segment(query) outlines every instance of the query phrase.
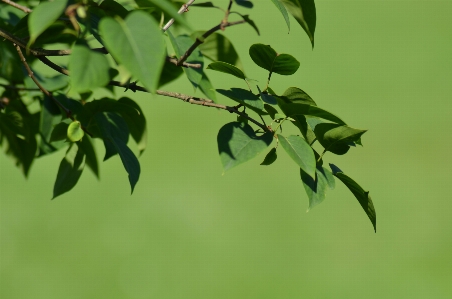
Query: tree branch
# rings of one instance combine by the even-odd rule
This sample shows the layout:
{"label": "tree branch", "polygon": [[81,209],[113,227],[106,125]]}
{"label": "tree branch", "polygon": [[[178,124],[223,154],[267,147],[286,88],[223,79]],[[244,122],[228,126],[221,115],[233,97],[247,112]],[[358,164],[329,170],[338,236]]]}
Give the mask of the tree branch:
{"label": "tree branch", "polygon": [[[72,111],[67,108],[61,103],[53,97],[53,95],[42,86],[37,80],[27,62],[21,50],[20,46],[15,44],[15,47],[27,71],[28,75],[34,82],[42,92],[54,101],[55,104],[59,107],[65,112],[67,117],[74,121],[76,120],[72,115]],[[82,126],[82,128],[88,135],[92,137],[92,134],[89,132]]]}
{"label": "tree branch", "polygon": [[32,10],[27,7],[20,5],[12,1],[8,0],[0,0],[3,2],[18,9],[23,11],[23,12],[27,13],[27,14],[32,12]]}
{"label": "tree branch", "polygon": [[223,24],[223,21],[219,24],[207,31],[202,35],[203,41],[198,38],[196,40],[192,45],[179,59],[177,65],[180,66],[184,63],[197,47],[204,42],[203,40],[205,39],[215,32],[223,28],[245,23],[246,22],[245,20],[241,20],[241,21],[232,22],[228,22],[225,24]]}
{"label": "tree branch", "polygon": [[[194,1],[195,3],[195,0],[189,0],[185,5],[184,3],[180,9],[179,8],[178,14],[182,14],[186,12],[188,12],[188,7],[193,4]],[[163,32],[167,31],[172,25],[173,24],[175,20],[172,18],[173,19],[169,20],[167,24],[162,28]]]}

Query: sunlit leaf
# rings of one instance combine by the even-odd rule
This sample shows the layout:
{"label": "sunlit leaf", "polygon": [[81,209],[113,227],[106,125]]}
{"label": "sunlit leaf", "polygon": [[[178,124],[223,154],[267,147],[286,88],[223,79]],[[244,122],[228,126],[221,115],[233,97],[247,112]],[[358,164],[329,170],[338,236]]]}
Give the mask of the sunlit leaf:
{"label": "sunlit leaf", "polygon": [[290,21],[288,13],[285,7],[281,2],[280,0],[271,0],[278,9],[280,11],[284,18],[286,23],[289,30],[290,32]]}
{"label": "sunlit leaf", "polygon": [[346,126],[337,124],[327,123],[321,123],[316,126],[314,132],[319,142],[326,150],[334,153],[340,155],[345,154],[349,149],[350,144],[359,139],[367,130],[356,129]]}
{"label": "sunlit leaf", "polygon": [[41,2],[30,14],[28,20],[28,24],[30,36],[29,45],[31,45],[41,33],[42,33],[53,23],[58,19],[63,12],[67,4],[67,0],[57,0],[50,2]]}
{"label": "sunlit leaf", "polygon": [[208,65],[207,69],[209,69],[221,72],[232,75],[236,77],[244,80],[246,79],[245,75],[242,70],[241,70],[235,66],[225,62],[218,61],[212,63]]}
{"label": "sunlit leaf", "polygon": [[309,38],[313,48],[314,46],[314,35],[316,24],[316,10],[314,0],[280,0],[285,6],[289,12],[296,20],[305,31]]}
{"label": "sunlit leaf", "polygon": [[82,139],[84,135],[84,132],[80,123],[81,122],[75,121],[70,123],[67,129],[67,136],[70,141],[75,142],[76,142]]}
{"label": "sunlit leaf", "polygon": [[293,135],[286,137],[278,134],[278,139],[280,143],[283,148],[296,164],[305,172],[314,179],[315,175],[316,162],[314,152],[310,146],[303,138],[299,136]]}
{"label": "sunlit leaf", "polygon": [[101,36],[107,49],[118,62],[126,67],[134,77],[141,81],[146,88],[151,91],[155,91],[159,81],[159,76],[165,61],[164,58],[166,54],[165,45],[162,33],[156,21],[146,13],[141,11],[134,11],[128,15],[125,20],[118,18],[115,19],[108,17],[103,18],[99,25]]}
{"label": "sunlit leaf", "polygon": [[325,200],[327,190],[334,189],[335,185],[334,177],[330,171],[324,167],[318,165],[315,170],[315,178],[312,177],[305,172],[300,168],[300,174],[304,187],[309,199],[309,204],[308,211]]}

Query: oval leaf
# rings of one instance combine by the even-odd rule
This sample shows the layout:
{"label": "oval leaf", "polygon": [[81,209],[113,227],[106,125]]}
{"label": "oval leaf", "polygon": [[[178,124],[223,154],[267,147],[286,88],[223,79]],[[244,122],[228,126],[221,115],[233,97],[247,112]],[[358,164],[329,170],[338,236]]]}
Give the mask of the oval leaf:
{"label": "oval leaf", "polygon": [[286,116],[291,117],[297,115],[307,115],[322,118],[345,126],[345,122],[337,116],[321,108],[307,104],[304,104],[300,102],[296,102],[292,103],[283,97],[276,97],[279,106]]}
{"label": "oval leaf", "polygon": [[226,171],[251,159],[257,156],[262,151],[270,145],[273,139],[273,135],[268,132],[261,136],[256,135],[252,127],[246,124],[237,122],[233,122],[225,125],[221,128],[217,136],[218,148],[220,157],[224,171]]}
{"label": "oval leaf", "polygon": [[264,160],[260,165],[263,165],[267,166],[273,164],[277,159],[277,155],[276,148],[272,148],[266,156]]}
{"label": "oval leaf", "polygon": [[58,0],[56,1],[40,3],[30,14],[28,19],[28,23],[30,38],[28,45],[31,45],[41,33],[42,33],[51,25],[58,19],[63,12],[66,6],[67,2],[66,0]]}
{"label": "oval leaf", "polygon": [[211,63],[207,67],[207,69],[209,69],[221,72],[232,75],[238,78],[245,80],[246,78],[244,73],[240,69],[235,66],[225,62],[219,61]]}
{"label": "oval leaf", "polygon": [[70,78],[71,78],[72,87],[79,93],[88,92],[95,88],[105,86],[109,81],[109,64],[107,58],[102,54],[93,52],[85,46],[77,45],[73,47],[69,62],[69,70],[71,74]]}
{"label": "oval leaf", "polygon": [[315,178],[315,173],[316,163],[315,156],[313,150],[310,146],[302,137],[293,135],[286,137],[278,134],[278,139],[280,143],[289,156],[293,159],[298,166],[313,179]]}
{"label": "oval leaf", "polygon": [[77,121],[73,121],[75,122],[70,123],[68,127],[67,128],[67,136],[70,141],[75,142],[76,142],[82,139],[84,135],[84,132],[81,126],[81,123]]}
{"label": "oval leaf", "polygon": [[376,233],[376,212],[371,198],[368,191],[364,191],[364,189],[352,179],[343,173],[338,167],[333,164],[330,164],[334,176],[341,180],[354,195],[357,199],[370,220]]}
{"label": "oval leaf", "polygon": [[253,61],[259,66],[273,73],[277,73],[283,75],[291,75],[295,73],[299,68],[300,64],[294,57],[288,54],[279,54],[272,48],[268,45],[258,44],[253,44],[249,50],[249,54]]}
{"label": "oval leaf", "polygon": [[147,89],[154,92],[159,81],[159,77],[165,60],[164,58],[166,53],[165,44],[162,33],[156,21],[146,13],[141,11],[134,11],[128,15],[125,20],[118,18],[115,19],[108,17],[102,19],[99,25],[101,36],[107,49],[118,62],[126,67],[132,75],[142,82]]}

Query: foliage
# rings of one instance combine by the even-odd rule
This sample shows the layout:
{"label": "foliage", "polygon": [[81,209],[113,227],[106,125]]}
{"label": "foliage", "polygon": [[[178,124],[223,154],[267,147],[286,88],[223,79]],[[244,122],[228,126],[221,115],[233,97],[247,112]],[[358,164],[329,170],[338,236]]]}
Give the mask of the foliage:
{"label": "foliage", "polygon": [[[230,0],[226,8],[220,7],[218,3],[189,1],[185,3],[167,0],[140,0],[126,2],[109,0],[42,1],[37,7],[31,7],[35,2],[23,2],[27,6],[13,5],[8,1],[0,5],[0,32],[3,39],[0,45],[0,90],[1,94],[0,133],[0,144],[27,176],[34,159],[65,149],[66,153],[60,164],[54,186],[54,198],[70,190],[76,185],[86,166],[99,176],[99,166],[91,139],[98,138],[103,141],[105,149],[104,161],[118,154],[128,175],[132,192],[139,179],[141,170],[138,158],[128,146],[129,136],[134,139],[141,154],[146,148],[146,119],[138,103],[129,97],[95,99],[92,95],[94,90],[119,86],[131,91],[149,92],[175,98],[201,106],[214,107],[237,114],[237,120],[226,124],[220,129],[217,138],[220,158],[224,172],[254,158],[273,144],[261,165],[270,165],[276,162],[281,147],[300,169],[301,180],[309,199],[309,210],[325,199],[326,191],[335,187],[335,177],[345,184],[357,198],[376,230],[376,214],[369,192],[365,192],[355,181],[331,164],[332,171],[323,166],[323,156],[327,151],[337,155],[346,154],[351,146],[361,145],[361,137],[367,131],[350,127],[338,116],[322,108],[302,89],[290,86],[283,94],[276,94],[270,87],[272,75],[288,76],[297,72],[300,64],[291,54],[279,53],[279,45],[254,44],[249,47],[249,56],[268,78],[266,86],[258,86],[246,77],[240,58],[231,41],[218,32],[232,26],[248,24],[259,34],[259,29],[250,16],[238,12],[256,8],[251,0]],[[305,31],[313,46],[316,21],[314,0],[272,0],[290,30],[290,14]],[[183,16],[189,6],[193,9],[222,9],[226,17],[208,31],[194,32]],[[199,88],[208,99],[160,90],[161,86],[177,79],[183,72],[195,89]],[[244,80],[250,89],[232,87],[228,90],[214,89],[205,70],[216,71]],[[55,71],[55,76],[47,77],[29,68],[37,59]],[[217,92],[236,102],[236,106],[226,106],[215,103]],[[282,126],[287,123],[294,125],[301,132],[297,135],[284,136]],[[68,66],[52,63],[52,56],[68,56]],[[65,50],[44,50],[53,44],[65,45]],[[317,153],[314,147],[316,140],[324,148],[322,154]],[[171,26],[181,26],[181,31],[189,33],[176,35]],[[230,21],[230,15],[236,15],[239,21]],[[212,61],[207,66],[204,57]],[[30,109],[36,103],[39,109]]]}

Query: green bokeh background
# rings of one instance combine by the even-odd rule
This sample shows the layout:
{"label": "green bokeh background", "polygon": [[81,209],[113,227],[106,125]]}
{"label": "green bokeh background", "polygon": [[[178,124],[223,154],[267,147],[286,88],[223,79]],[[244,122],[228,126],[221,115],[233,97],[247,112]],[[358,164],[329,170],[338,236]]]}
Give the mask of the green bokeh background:
{"label": "green bokeh background", "polygon": [[[316,1],[318,17],[315,50],[311,50],[308,38],[294,20],[289,35],[282,18],[270,1],[254,0],[256,9],[250,12],[262,32],[259,38],[248,25],[228,28],[224,33],[234,42],[244,65],[247,76],[265,84],[266,75],[247,56],[251,43],[271,44],[277,51],[294,55],[301,63],[299,71],[292,77],[274,76],[271,84],[278,94],[290,86],[297,86],[309,93],[320,106],[339,115],[352,126],[370,130],[363,137],[364,147],[353,149],[345,156],[326,155],[326,161],[335,163],[371,193],[377,212],[377,233],[350,192],[339,182],[323,204],[306,213],[308,201],[294,163],[281,151],[276,164],[270,167],[258,166],[264,155],[223,175],[216,145],[216,135],[221,125],[236,118],[226,112],[186,104],[178,100],[128,92],[141,105],[147,116],[149,133],[148,148],[141,157],[142,175],[132,197],[126,174],[118,156],[101,165],[101,182],[87,170],[74,190],[51,202],[52,188],[63,151],[36,161],[27,181],[5,155],[0,155],[0,298],[10,299],[41,298],[131,298],[452,298],[452,229],[450,185],[452,166],[450,157],[452,118],[452,44],[451,1]],[[197,29],[208,29],[222,18],[221,12],[192,8],[187,17]],[[209,75],[217,88],[246,87],[240,80],[210,71]],[[191,86],[183,78],[164,89],[192,94]],[[97,152],[101,158],[104,150],[98,141]],[[219,102],[228,103],[227,99],[219,97]],[[228,1],[216,1],[222,6]]]}

